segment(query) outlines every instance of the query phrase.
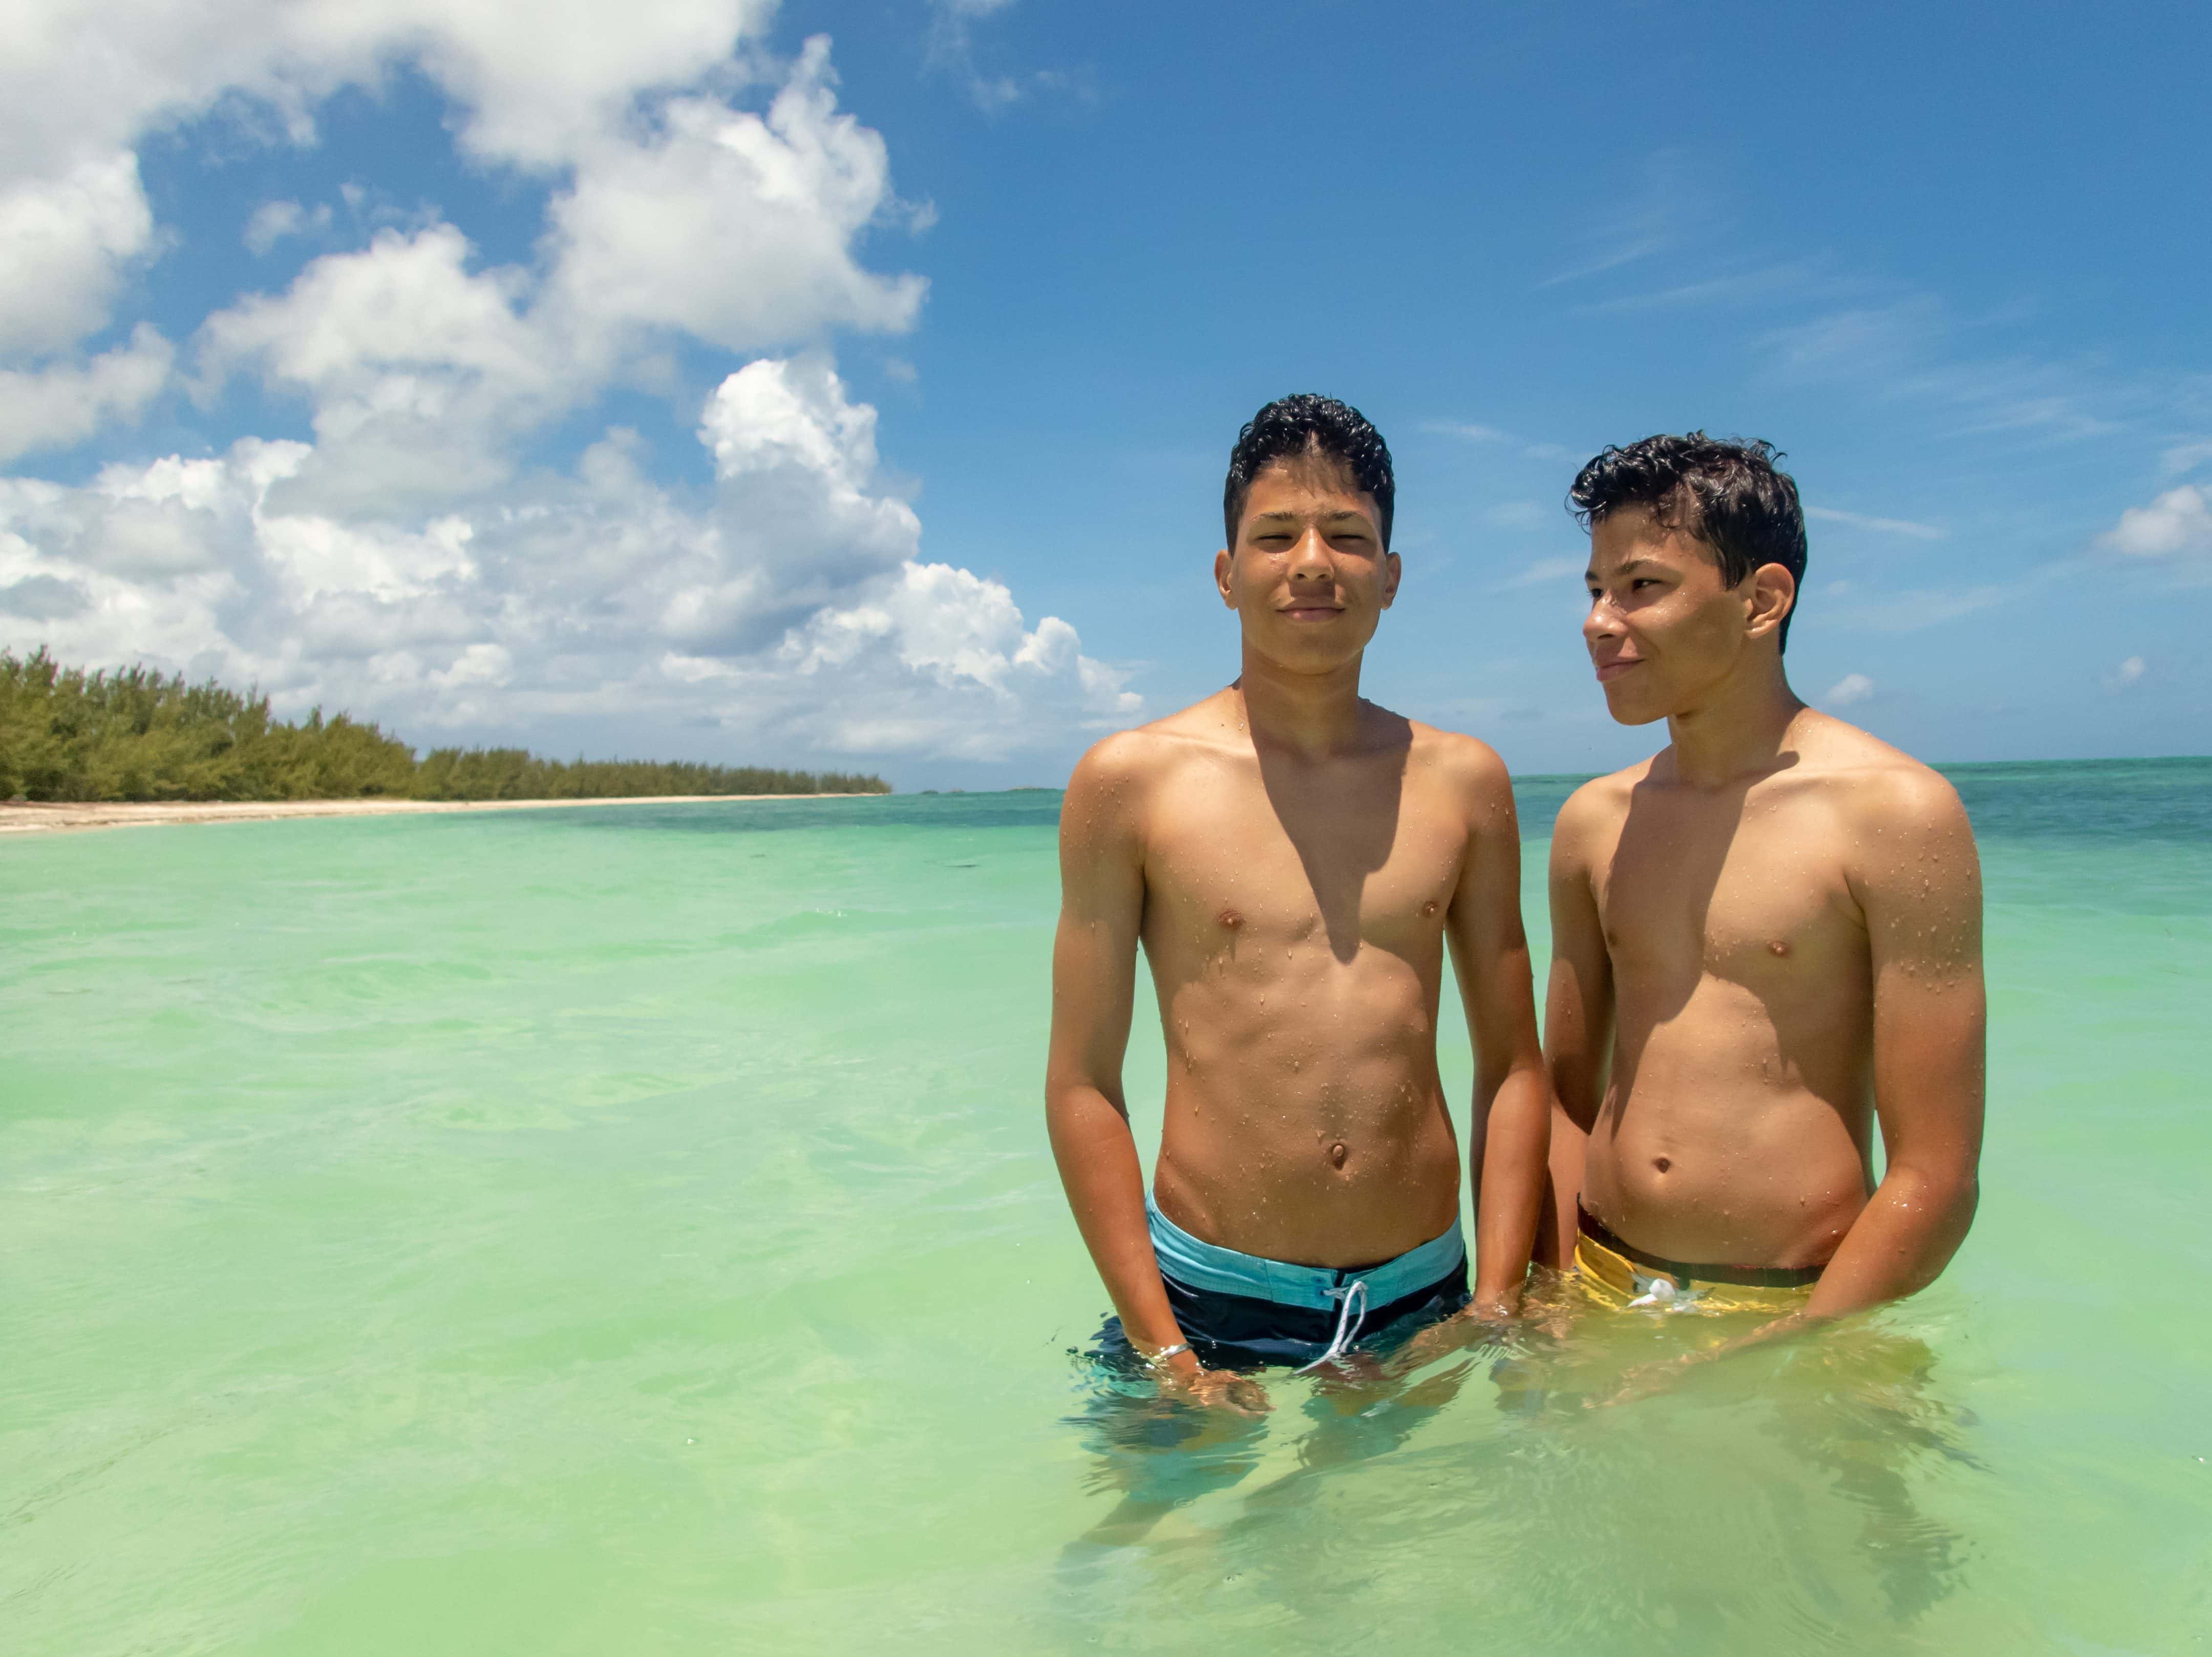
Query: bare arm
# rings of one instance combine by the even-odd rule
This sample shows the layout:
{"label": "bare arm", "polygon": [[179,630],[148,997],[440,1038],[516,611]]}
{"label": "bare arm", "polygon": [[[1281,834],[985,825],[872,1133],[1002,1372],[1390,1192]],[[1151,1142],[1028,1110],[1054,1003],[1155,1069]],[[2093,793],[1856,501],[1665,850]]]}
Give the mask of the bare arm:
{"label": "bare arm", "polygon": [[1606,1088],[1613,1035],[1613,986],[1609,956],[1593,884],[1589,847],[1592,808],[1578,795],[1560,813],[1552,842],[1549,877],[1552,943],[1545,1024],[1545,1048],[1556,1105],[1552,1116],[1547,1222],[1538,1239],[1538,1259],[1562,1270],[1572,1262],[1587,1142]]}
{"label": "bare arm", "polygon": [[1521,913],[1519,830],[1507,773],[1495,755],[1484,748],[1470,783],[1472,833],[1447,921],[1447,933],[1477,1063],[1469,1157],[1477,1218],[1474,1313],[1479,1317],[1510,1316],[1517,1310],[1537,1232],[1545,1185],[1551,1098],[1536,1029],[1528,950]]}
{"label": "bare arm", "polygon": [[1985,997],[1983,976],[1981,885],[1977,853],[1964,810],[1947,784],[1924,774],[1869,803],[1881,832],[1860,838],[1881,854],[1853,883],[1867,921],[1874,993],[1874,1083],[1886,1162],[1884,1178],[1832,1258],[1807,1308],[1808,1318],[1831,1318],[1915,1293],[1939,1276],[1966,1235],[1976,1208],[1984,1102]]}
{"label": "bare arm", "polygon": [[[1146,897],[1137,806],[1142,782],[1123,738],[1102,743],[1078,765],[1063,800],[1060,822],[1062,901],[1053,956],[1053,1008],[1046,1087],[1047,1123],[1054,1155],[1073,1216],[1130,1343],[1146,1357],[1183,1342],[1151,1244],[1141,1166],[1127,1117],[1121,1071],[1133,1014],[1134,966]],[[1235,1380],[1209,1372],[1186,1350],[1159,1365],[1165,1379],[1188,1385]]]}

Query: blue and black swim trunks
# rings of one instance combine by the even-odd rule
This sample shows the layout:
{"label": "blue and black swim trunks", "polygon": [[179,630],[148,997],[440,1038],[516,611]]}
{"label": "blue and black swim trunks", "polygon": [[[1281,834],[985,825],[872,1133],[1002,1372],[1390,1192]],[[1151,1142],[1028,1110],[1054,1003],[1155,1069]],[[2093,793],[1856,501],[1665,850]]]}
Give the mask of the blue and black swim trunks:
{"label": "blue and black swim trunks", "polygon": [[1169,1221],[1148,1196],[1147,1209],[1153,1248],[1178,1325],[1200,1360],[1211,1368],[1249,1369],[1270,1365],[1310,1368],[1351,1349],[1385,1346],[1462,1310],[1469,1302],[1467,1250],[1458,1221],[1439,1236],[1394,1259],[1370,1266],[1334,1269],[1271,1260],[1204,1241]]}

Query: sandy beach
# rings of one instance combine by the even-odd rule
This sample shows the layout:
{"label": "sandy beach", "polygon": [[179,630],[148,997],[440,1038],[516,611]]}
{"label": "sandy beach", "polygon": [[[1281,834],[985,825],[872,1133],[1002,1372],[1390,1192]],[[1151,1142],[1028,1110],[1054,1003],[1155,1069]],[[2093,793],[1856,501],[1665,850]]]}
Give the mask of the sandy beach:
{"label": "sandy beach", "polygon": [[708,795],[493,801],[427,801],[374,798],[324,800],[245,802],[18,803],[0,804],[0,835],[78,832],[118,828],[331,816],[508,811],[542,809],[725,802],[785,798],[861,798],[856,795]]}

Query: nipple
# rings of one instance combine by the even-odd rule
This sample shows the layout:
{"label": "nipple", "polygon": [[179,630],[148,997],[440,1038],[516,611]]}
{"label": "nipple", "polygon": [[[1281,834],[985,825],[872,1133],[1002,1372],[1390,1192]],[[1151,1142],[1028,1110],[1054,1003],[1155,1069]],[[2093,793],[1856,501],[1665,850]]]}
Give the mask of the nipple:
{"label": "nipple", "polygon": [[1790,945],[1786,940],[1775,939],[1769,942],[1767,947],[1770,953],[1777,957],[1784,957],[1790,954]]}
{"label": "nipple", "polygon": [[1217,917],[1218,925],[1233,932],[1243,924],[1243,918],[1240,913],[1231,907],[1224,907]]}
{"label": "nipple", "polygon": [[1437,900],[1431,899],[1422,903],[1421,913],[1424,917],[1434,917],[1438,912],[1440,906]]}

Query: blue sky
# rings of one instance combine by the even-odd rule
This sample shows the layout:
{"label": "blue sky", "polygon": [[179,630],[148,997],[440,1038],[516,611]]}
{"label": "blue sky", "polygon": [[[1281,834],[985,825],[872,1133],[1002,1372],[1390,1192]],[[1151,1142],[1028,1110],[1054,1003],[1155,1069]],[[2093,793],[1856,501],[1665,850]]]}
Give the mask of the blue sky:
{"label": "blue sky", "polygon": [[2205,752],[2212,719],[2191,626],[2212,585],[2212,349],[2206,335],[2204,9],[1437,5],[1081,9],[1032,0],[769,6],[729,0],[518,9],[412,0],[218,0],[192,19],[143,0],[77,0],[13,64],[0,144],[0,646],[209,672],[382,719],[412,741],[872,767],[908,787],[1054,781],[1099,731],[1179,707],[1234,674],[1235,631],[1209,590],[1222,464],[1240,422],[1280,391],[1323,389],[1365,410],[1397,454],[1405,592],[1370,653],[1370,691],[1407,713],[1482,734],[1520,771],[1594,770],[1647,752],[1657,733],[1612,726],[1578,647],[1580,535],[1559,502],[1577,464],[1602,443],[1697,426],[1778,442],[1813,513],[1813,557],[1789,663],[1799,692],[1934,760]]}

